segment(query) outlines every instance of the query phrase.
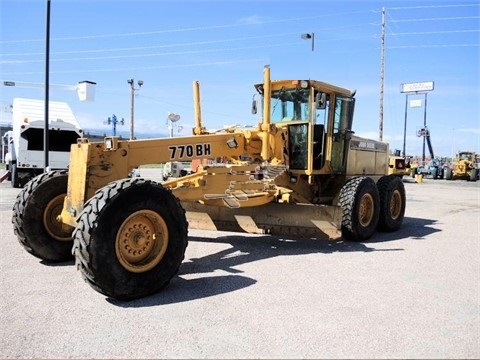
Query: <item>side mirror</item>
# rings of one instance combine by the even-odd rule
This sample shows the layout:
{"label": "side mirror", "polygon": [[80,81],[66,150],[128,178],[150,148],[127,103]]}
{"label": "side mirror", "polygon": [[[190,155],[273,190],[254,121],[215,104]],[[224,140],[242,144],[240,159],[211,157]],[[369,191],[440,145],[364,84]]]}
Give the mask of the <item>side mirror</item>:
{"label": "side mirror", "polygon": [[325,109],[327,104],[326,93],[322,93],[318,92],[316,95],[315,100],[317,110],[318,109]]}
{"label": "side mirror", "polygon": [[251,112],[253,114],[257,114],[257,100],[255,98],[255,94],[252,101],[252,105]]}

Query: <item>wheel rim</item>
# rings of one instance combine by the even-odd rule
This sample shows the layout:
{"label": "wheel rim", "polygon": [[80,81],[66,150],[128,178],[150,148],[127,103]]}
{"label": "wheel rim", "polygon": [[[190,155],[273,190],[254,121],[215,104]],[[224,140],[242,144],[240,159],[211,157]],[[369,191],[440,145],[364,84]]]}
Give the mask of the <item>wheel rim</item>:
{"label": "wheel rim", "polygon": [[361,199],[359,209],[359,221],[361,225],[361,226],[366,227],[370,224],[373,218],[374,214],[374,202],[373,198],[371,194],[364,194]]}
{"label": "wheel rim", "polygon": [[395,190],[392,194],[390,204],[390,212],[391,218],[395,220],[399,218],[401,212],[402,202],[402,198],[400,192],[401,191]]}
{"label": "wheel rim", "polygon": [[61,194],[51,199],[47,205],[43,214],[43,220],[44,226],[47,232],[50,236],[56,240],[61,241],[72,241],[72,233],[74,228],[61,222],[57,220],[58,216],[60,215],[63,208],[63,204],[66,194]]}
{"label": "wheel rim", "polygon": [[122,224],[117,234],[116,243],[116,251],[117,257],[122,266],[129,271],[139,273],[147,271],[153,268],[160,262],[164,255],[168,246],[168,239],[169,235],[167,225],[161,216],[154,212],[149,210],[142,210],[131,214]]}

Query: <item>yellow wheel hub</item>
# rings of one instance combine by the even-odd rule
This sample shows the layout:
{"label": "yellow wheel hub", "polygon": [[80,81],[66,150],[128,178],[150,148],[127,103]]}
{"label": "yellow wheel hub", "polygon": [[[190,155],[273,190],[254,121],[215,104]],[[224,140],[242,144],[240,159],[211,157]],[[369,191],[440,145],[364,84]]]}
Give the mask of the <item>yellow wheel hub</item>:
{"label": "yellow wheel hub", "polygon": [[154,212],[149,210],[142,210],[131,214],[122,224],[117,234],[116,243],[116,254],[119,261],[123,267],[129,271],[139,273],[147,271],[153,268],[160,262],[164,255],[168,246],[168,241],[169,235],[167,225],[161,216]]}
{"label": "yellow wheel hub", "polygon": [[397,190],[395,190],[392,195],[390,203],[390,210],[391,218],[396,220],[400,215],[401,211],[402,203],[402,198],[400,192]]}
{"label": "yellow wheel hub", "polygon": [[63,204],[66,194],[61,194],[50,200],[45,209],[43,216],[43,220],[44,226],[49,235],[56,240],[61,241],[72,241],[72,232],[74,228],[61,222],[56,219],[60,215],[63,208]]}
{"label": "yellow wheel hub", "polygon": [[365,227],[369,226],[373,218],[375,209],[374,208],[374,202],[373,198],[371,194],[364,194],[361,199],[359,209],[359,221],[362,226]]}

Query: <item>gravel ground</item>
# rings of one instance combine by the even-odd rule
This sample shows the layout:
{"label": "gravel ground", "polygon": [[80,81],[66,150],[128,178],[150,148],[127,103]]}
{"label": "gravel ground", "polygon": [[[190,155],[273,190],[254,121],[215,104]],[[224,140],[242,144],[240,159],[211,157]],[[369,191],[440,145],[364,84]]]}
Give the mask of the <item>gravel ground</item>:
{"label": "gravel ground", "polygon": [[[480,182],[429,180],[417,184],[406,178],[407,206],[403,228],[394,234],[378,234],[366,243],[287,238],[258,235],[190,230],[186,257],[179,274],[164,291],[149,297],[129,302],[120,302],[104,297],[85,284],[72,262],[48,265],[28,254],[18,243],[12,229],[11,208],[18,191],[5,182],[0,184],[1,268],[0,307],[0,358],[302,358],[480,358]],[[141,175],[159,179],[158,170],[140,169]]]}

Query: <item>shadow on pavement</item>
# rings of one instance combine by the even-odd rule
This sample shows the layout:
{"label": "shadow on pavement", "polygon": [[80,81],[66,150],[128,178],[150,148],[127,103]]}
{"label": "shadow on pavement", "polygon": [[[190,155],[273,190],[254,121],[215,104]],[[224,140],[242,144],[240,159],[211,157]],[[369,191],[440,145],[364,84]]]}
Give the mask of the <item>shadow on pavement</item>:
{"label": "shadow on pavement", "polygon": [[[368,244],[381,243],[405,239],[422,240],[429,235],[440,230],[433,227],[437,221],[426,219],[410,218],[406,217],[400,230],[390,233],[378,233],[367,242],[352,242],[341,239],[335,240],[327,240],[260,235],[255,237],[248,237],[240,235],[221,236],[216,238],[190,237],[188,242],[197,242],[229,244],[229,248],[198,258],[189,258],[181,265],[178,276],[173,278],[168,287],[158,293],[148,297],[127,302],[118,301],[107,297],[109,302],[117,306],[128,307],[138,307],[163,305],[194,300],[239,290],[255,284],[256,280],[240,274],[241,270],[234,268],[240,265],[279,256],[292,256],[308,254],[329,254],[339,252],[403,251],[403,248],[376,249]],[[218,270],[222,270],[233,275],[207,276],[188,280],[188,275],[195,274],[210,274]]]}

